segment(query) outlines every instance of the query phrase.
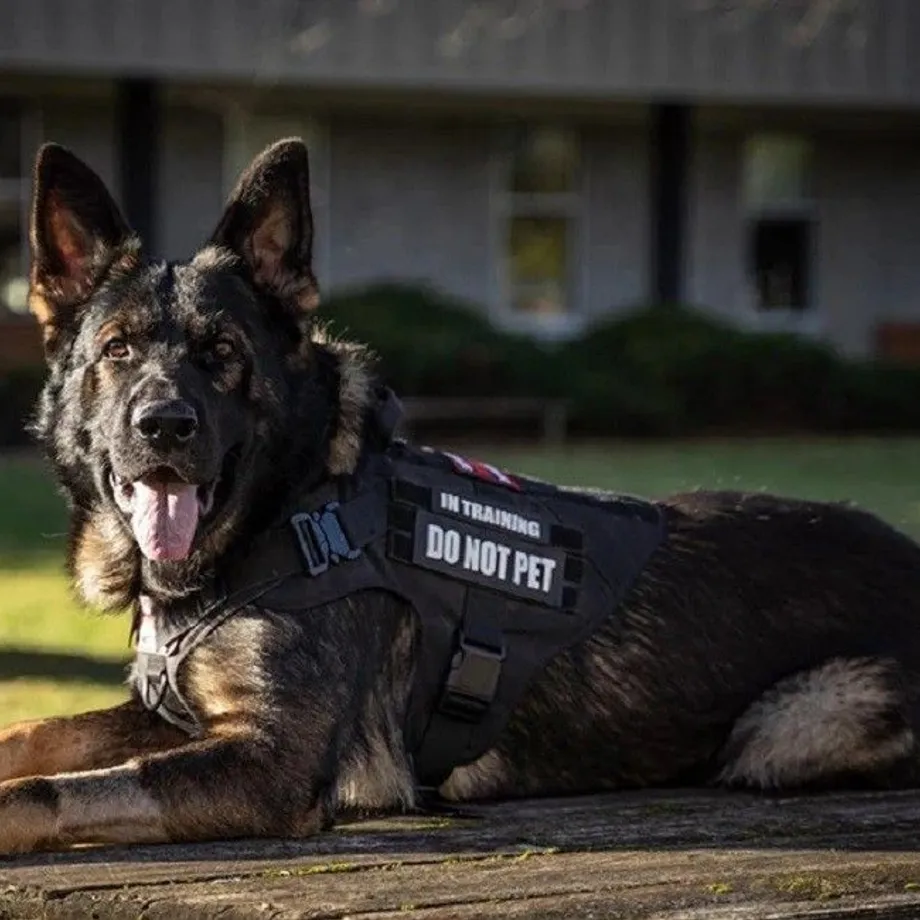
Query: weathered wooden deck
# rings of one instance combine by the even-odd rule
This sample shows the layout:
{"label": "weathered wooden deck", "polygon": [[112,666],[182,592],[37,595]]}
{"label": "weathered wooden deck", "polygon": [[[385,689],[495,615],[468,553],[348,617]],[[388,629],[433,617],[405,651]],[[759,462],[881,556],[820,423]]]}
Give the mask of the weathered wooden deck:
{"label": "weathered wooden deck", "polygon": [[470,811],[466,817],[405,818],[353,824],[309,841],[250,841],[192,846],[76,849],[70,852],[0,860],[0,920],[30,918],[136,918],[172,920],[199,918],[421,918],[643,918],[722,920],[729,918],[920,918],[920,792],[770,799],[732,794],[671,792],[504,804]]}

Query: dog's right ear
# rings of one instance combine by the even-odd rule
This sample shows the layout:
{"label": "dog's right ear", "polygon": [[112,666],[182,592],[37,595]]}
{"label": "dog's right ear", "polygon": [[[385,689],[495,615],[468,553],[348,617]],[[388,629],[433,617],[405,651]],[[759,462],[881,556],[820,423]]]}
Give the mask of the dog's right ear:
{"label": "dog's right ear", "polygon": [[258,155],[239,179],[210,242],[231,250],[244,260],[255,286],[272,294],[300,316],[315,309],[319,302],[317,283],[312,270],[313,225],[309,189],[309,164],[307,146],[298,138],[289,138],[272,144]]}
{"label": "dog's right ear", "polygon": [[40,148],[35,162],[30,223],[30,242],[31,258],[29,306],[42,328],[47,352],[52,353],[61,332],[74,321],[80,306],[88,299],[116,258],[136,255],[139,245],[103,182],[91,168],[64,147],[49,143]]}

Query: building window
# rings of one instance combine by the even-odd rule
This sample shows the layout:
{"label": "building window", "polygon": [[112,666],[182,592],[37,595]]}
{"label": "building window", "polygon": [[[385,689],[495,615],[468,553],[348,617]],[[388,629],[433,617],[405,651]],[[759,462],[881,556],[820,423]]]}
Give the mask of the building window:
{"label": "building window", "polygon": [[513,132],[498,197],[505,308],[512,318],[547,328],[563,326],[570,320],[574,309],[574,251],[581,197],[579,193],[580,173],[577,140],[572,132],[561,128],[540,126],[521,128]]}
{"label": "building window", "polygon": [[25,120],[22,112],[16,105],[0,102],[0,312],[26,313],[28,288],[27,217],[31,182],[27,165]]}
{"label": "building window", "polygon": [[751,138],[745,148],[744,192],[747,221],[747,270],[756,310],[761,313],[804,314],[812,308],[814,234],[815,228],[813,189],[813,148],[808,140],[786,135],[765,135]]}

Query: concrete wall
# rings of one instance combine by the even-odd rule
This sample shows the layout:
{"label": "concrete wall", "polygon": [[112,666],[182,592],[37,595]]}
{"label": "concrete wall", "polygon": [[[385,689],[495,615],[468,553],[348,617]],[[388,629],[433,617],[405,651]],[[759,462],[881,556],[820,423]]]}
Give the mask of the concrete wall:
{"label": "concrete wall", "polygon": [[582,133],[585,171],[585,193],[582,268],[584,281],[583,308],[589,317],[629,307],[645,298],[648,285],[651,223],[648,203],[649,189],[649,148],[647,128],[641,124],[620,126],[586,127]]}
{"label": "concrete wall", "polygon": [[845,135],[819,137],[817,164],[818,202],[816,299],[824,335],[844,351],[860,353],[871,347],[875,324],[888,310],[881,299],[883,283],[881,264],[891,214],[890,203],[879,195],[888,165],[885,155],[887,144]]}
{"label": "concrete wall", "polygon": [[905,141],[892,141],[880,147],[877,156],[879,168],[874,188],[879,216],[877,234],[878,270],[876,274],[877,289],[871,293],[876,315],[887,319],[920,321],[920,139],[915,138]]}
{"label": "concrete wall", "polygon": [[[495,162],[502,125],[483,121],[412,121],[334,118],[329,122],[330,186],[330,284],[348,286],[386,279],[423,281],[499,313],[501,305],[499,270],[503,244],[496,198],[501,192]],[[644,297],[648,273],[649,226],[647,133],[641,125],[584,126],[581,136],[584,175],[582,203],[576,222],[576,249],[573,268],[579,311],[588,317],[632,305]]]}
{"label": "concrete wall", "polygon": [[490,201],[490,132],[486,126],[473,122],[413,121],[332,118],[328,124],[330,176],[330,283],[335,286],[349,286],[382,279],[417,280],[434,283],[453,294],[483,305],[493,301],[494,289]]}
{"label": "concrete wall", "polygon": [[164,109],[161,140],[161,159],[159,164],[157,213],[158,247],[162,256],[171,260],[186,257],[202,246],[216,226],[220,216],[224,200],[223,173],[224,127],[222,118],[213,111],[181,105],[169,105]]}
{"label": "concrete wall", "polygon": [[741,194],[742,168],[742,137],[735,132],[697,129],[693,137],[688,195],[687,242],[685,263],[686,299],[695,304],[709,308],[723,315],[736,315],[747,303],[748,294],[744,274],[744,242]]}

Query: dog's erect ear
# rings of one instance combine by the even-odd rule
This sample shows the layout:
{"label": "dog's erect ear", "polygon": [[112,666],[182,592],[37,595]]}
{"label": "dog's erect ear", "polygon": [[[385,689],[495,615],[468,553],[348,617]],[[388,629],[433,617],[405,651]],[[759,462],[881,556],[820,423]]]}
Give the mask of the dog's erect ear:
{"label": "dog's erect ear", "polygon": [[295,138],[276,142],[257,156],[239,180],[210,242],[238,253],[248,266],[255,284],[290,305],[304,311],[314,310],[319,301],[316,281],[311,267],[313,231],[309,189],[309,168],[307,148],[301,140]]}
{"label": "dog's erect ear", "polygon": [[79,306],[89,297],[115,259],[129,250],[136,254],[137,242],[101,179],[87,165],[66,149],[56,144],[44,144],[37,154],[34,171],[30,225],[31,260],[29,306],[44,330],[46,347],[52,347],[59,331],[73,319]]}

